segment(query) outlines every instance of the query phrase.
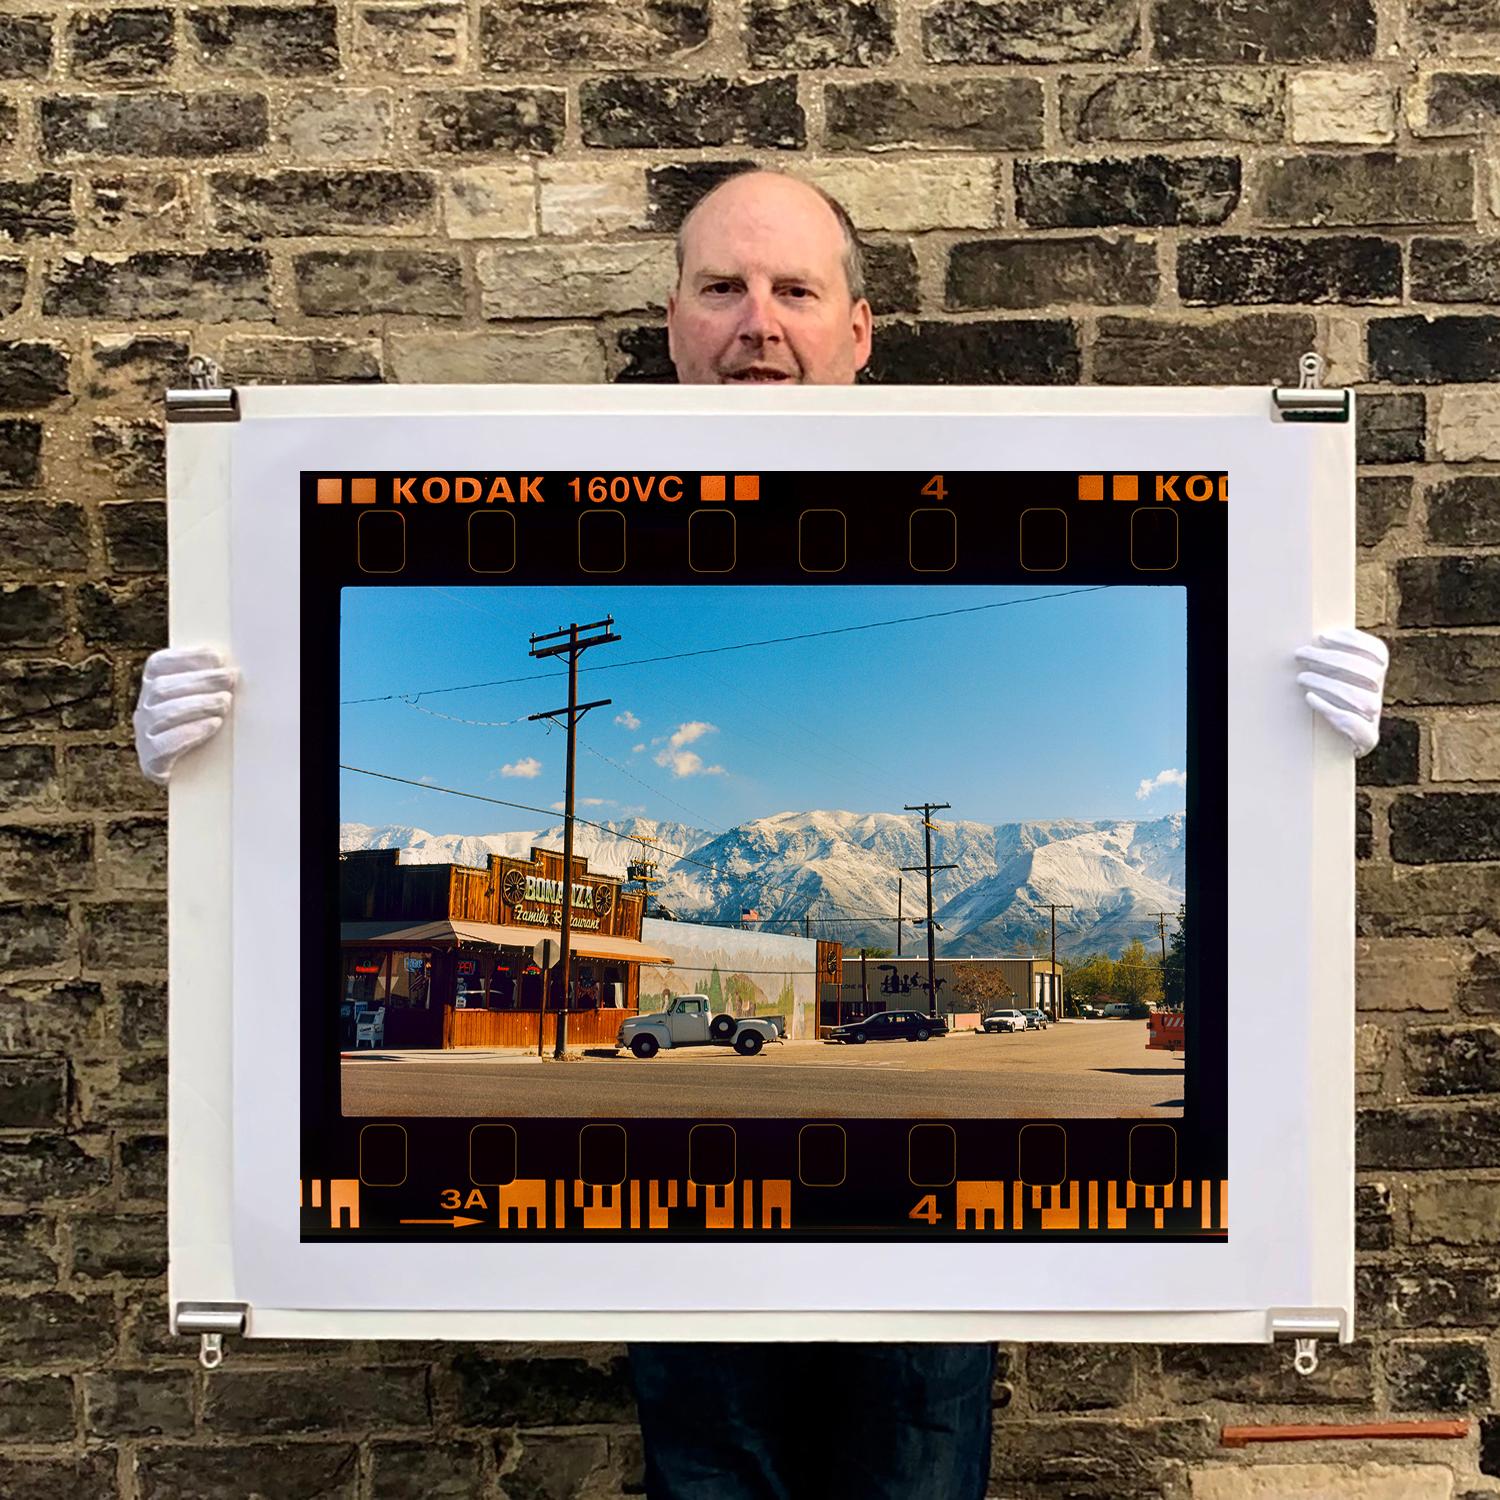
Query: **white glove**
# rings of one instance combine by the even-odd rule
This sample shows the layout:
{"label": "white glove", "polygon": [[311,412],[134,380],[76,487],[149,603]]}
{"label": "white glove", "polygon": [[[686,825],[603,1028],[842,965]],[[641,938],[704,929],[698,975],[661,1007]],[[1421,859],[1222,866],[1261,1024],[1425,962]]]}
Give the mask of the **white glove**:
{"label": "white glove", "polygon": [[219,729],[229,711],[237,675],[216,651],[208,648],[169,649],[155,651],[146,661],[137,705],[133,717],[137,753],[144,776],[158,785],[167,785],[177,758],[211,738]]}
{"label": "white glove", "polygon": [[1295,659],[1314,670],[1301,672],[1297,678],[1309,705],[1351,743],[1356,757],[1366,755],[1378,742],[1384,683],[1390,656],[1385,645],[1372,634],[1350,627],[1341,627],[1318,636],[1317,643],[1298,649]]}

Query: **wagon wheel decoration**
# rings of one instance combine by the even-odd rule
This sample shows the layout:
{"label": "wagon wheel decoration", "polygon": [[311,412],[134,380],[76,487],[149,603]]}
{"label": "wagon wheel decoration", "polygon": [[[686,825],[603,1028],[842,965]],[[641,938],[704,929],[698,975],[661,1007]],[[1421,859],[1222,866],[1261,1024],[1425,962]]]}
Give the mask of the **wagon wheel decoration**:
{"label": "wagon wheel decoration", "polygon": [[503,881],[503,893],[506,903],[511,906],[519,905],[524,898],[525,888],[525,876],[520,870],[512,870],[507,872]]}
{"label": "wagon wheel decoration", "polygon": [[609,885],[601,885],[596,888],[595,895],[597,911],[601,919],[608,916],[613,906],[614,888]]}

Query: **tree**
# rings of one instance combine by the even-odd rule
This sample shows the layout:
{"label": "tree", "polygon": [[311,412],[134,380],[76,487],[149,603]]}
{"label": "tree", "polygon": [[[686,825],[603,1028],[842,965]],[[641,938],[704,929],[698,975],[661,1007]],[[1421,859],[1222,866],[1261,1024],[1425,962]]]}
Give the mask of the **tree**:
{"label": "tree", "polygon": [[860,953],[867,958],[884,958],[892,956],[893,950],[886,947],[860,947]]}
{"label": "tree", "polygon": [[1163,977],[1164,1003],[1171,1009],[1184,1009],[1186,1001],[1186,969],[1187,935],[1185,906],[1179,906],[1176,928],[1170,936]]}
{"label": "tree", "polygon": [[1154,961],[1147,952],[1141,938],[1134,938],[1113,965],[1112,988],[1118,1000],[1136,1005],[1151,1005],[1159,1002],[1161,994],[1161,975],[1159,961]]}
{"label": "tree", "polygon": [[1083,958],[1063,959],[1061,963],[1066,990],[1074,1001],[1089,1001],[1096,997],[1110,993],[1113,976],[1113,963],[1105,955],[1095,954]]}

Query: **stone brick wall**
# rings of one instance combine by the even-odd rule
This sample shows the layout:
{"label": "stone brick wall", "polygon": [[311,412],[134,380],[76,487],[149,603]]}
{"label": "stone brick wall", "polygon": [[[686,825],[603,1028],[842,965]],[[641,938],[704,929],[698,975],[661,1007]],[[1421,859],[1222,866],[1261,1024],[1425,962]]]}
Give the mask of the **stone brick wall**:
{"label": "stone brick wall", "polygon": [[[127,724],[139,662],[164,636],[163,438],[157,396],[191,351],[214,355],[232,381],[638,380],[667,375],[661,318],[675,224],[700,189],[741,161],[785,163],[841,194],[870,240],[880,381],[1286,383],[1309,347],[1362,393],[1359,618],[1393,641],[1392,712],[1381,751],[1360,766],[1360,1340],[1301,1382],[1278,1350],[1036,1347],[1003,1351],[993,1495],[1213,1500],[1310,1495],[1413,1500],[1500,1494],[1499,1419],[1491,1417],[1500,1289],[1500,361],[1500,2],[1491,0],[1172,0],[439,0],[99,5],[10,0],[0,18],[0,884],[0,1493],[10,1499],[480,1496],[559,1500],[639,1492],[639,1461],[621,1353],[612,1349],[243,1346],[210,1378],[164,1330],[164,800],[135,774]],[[1466,1443],[1222,1452],[1218,1421],[1473,1414]]]}

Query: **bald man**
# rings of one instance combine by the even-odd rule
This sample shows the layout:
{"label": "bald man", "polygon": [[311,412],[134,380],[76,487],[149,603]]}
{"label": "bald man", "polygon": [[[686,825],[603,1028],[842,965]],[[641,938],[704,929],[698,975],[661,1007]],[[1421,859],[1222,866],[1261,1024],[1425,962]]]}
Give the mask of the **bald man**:
{"label": "bald man", "polygon": [[[639,1344],[631,1348],[650,1500],[982,1500],[988,1478],[994,1350],[985,1343],[961,1344]],[[783,173],[755,171],[734,175],[705,195],[686,217],[677,238],[678,279],[668,298],[668,348],[682,384],[852,384],[870,357],[873,325],[856,231],[843,207],[822,191]],[[234,672],[211,651],[159,651],[148,661],[135,721],[138,755],[148,777],[165,784],[178,757],[215,733],[230,709]],[[1361,755],[1376,744],[1387,655],[1379,640],[1351,628],[1332,632],[1297,653],[1308,701]],[[746,1248],[744,1270],[754,1272],[754,1250]],[[849,1275],[858,1276],[857,1251],[852,1251]]]}

